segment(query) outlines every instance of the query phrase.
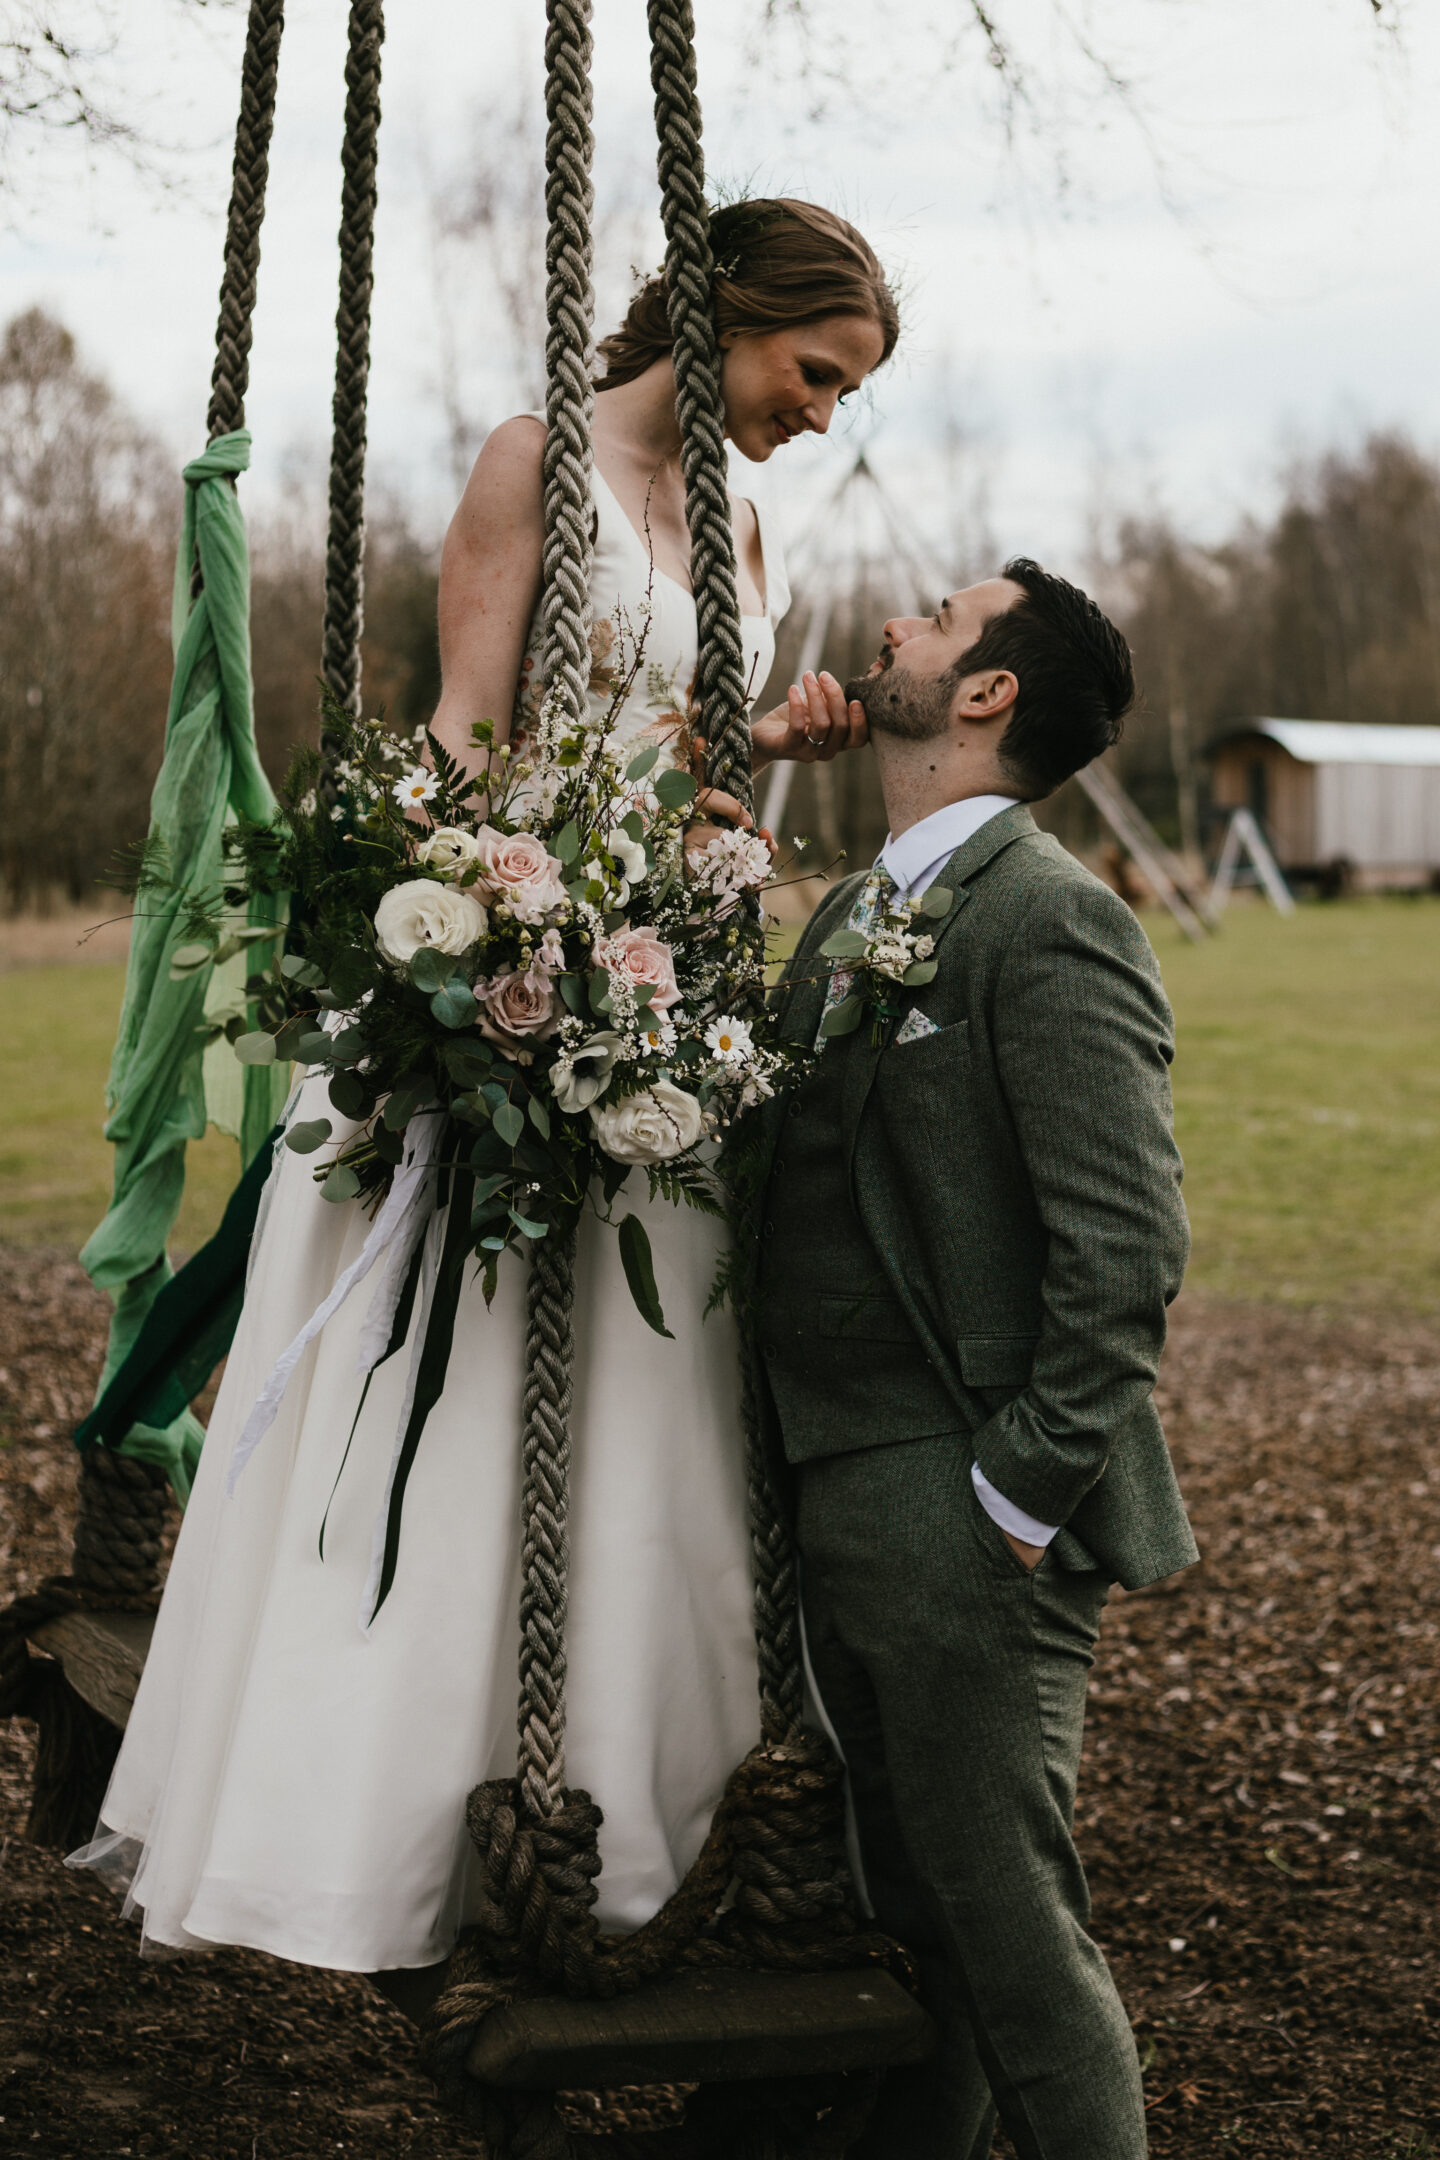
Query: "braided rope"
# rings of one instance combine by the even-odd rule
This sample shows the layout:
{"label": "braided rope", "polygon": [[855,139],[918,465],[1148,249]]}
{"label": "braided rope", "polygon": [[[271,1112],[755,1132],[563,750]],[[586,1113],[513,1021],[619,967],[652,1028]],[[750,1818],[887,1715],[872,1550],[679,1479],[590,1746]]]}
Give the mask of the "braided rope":
{"label": "braided rope", "polygon": [[710,783],[733,794],[747,809],[753,806],[749,738],[745,712],[747,688],[726,467],[720,354],[711,306],[713,260],[706,203],[691,0],[648,0],[651,43],[669,318],[674,341],[674,361],[699,644],[697,687]]}
{"label": "braided rope", "polygon": [[360,707],[360,642],[363,624],[364,490],[374,223],[376,209],[381,47],[384,35],[383,0],[351,0],[346,71],[347,92],[342,159],[342,216],[339,235],[340,273],[325,588],[322,670],[327,686],[341,705],[358,715]]}
{"label": "braided rope", "polygon": [[241,103],[236,132],[216,349],[207,426],[209,441],[243,427],[260,253],[260,232],[265,208],[269,152],[275,109],[279,50],[284,22],[284,0],[251,0],[242,68]]}
{"label": "braided rope", "polygon": [[[666,254],[665,266],[674,360],[699,638],[698,680],[709,780],[753,809],[743,644],[725,458],[721,363],[711,304],[713,259],[706,206],[692,0],[648,0]],[[771,1740],[782,1737],[800,1723],[803,1704],[797,1576],[792,1541],[772,1492],[749,1360],[742,1365],[742,1409],[746,1435],[750,1517],[756,1574],[755,1608],[763,1729]],[[746,930],[763,956],[763,929],[758,911],[752,911]]]}
{"label": "braided rope", "polygon": [[593,365],[592,121],[590,0],[548,0],[546,48],[547,373],[542,618],[542,671],[547,693],[559,697],[570,720],[578,723],[587,712],[590,671],[588,590],[592,557],[590,481],[592,467]]}
{"label": "braided rope", "polygon": [[526,1810],[538,1820],[552,1816],[562,1804],[565,1763],[565,1621],[567,1604],[570,1419],[572,1396],[575,1231],[536,1243],[528,1277],[522,1448],[524,1479],[521,1614],[519,1774]]}

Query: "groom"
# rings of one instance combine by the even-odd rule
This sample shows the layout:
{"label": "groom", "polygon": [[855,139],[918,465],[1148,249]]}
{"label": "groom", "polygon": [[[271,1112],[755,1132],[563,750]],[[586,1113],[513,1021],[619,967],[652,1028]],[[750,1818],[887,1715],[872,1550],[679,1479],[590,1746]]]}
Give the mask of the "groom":
{"label": "groom", "polygon": [[[1035,823],[1028,809],[1115,741],[1134,689],[1125,641],[1084,593],[1022,558],[997,578],[951,595],[933,619],[892,620],[870,674],[845,686],[806,678],[811,746],[868,721],[891,830],[875,872],[843,883],[815,913],[788,971],[784,1032],[822,1045],[813,1077],[770,1106],[755,1329],[771,1445],[791,1467],[810,1665],[847,1763],[868,1891],[880,1924],[914,1952],[941,2040],[930,2064],[891,2073],[861,2152],[869,2160],[982,2160],[997,2114],[1023,2160],[1142,2160],[1147,2139],[1134,2040],[1103,1956],[1087,1932],[1088,1894],[1071,1832],[1088,1669],[1109,1584],[1138,1587],[1197,1558],[1151,1394],[1188,1243],[1169,1101],[1172,1021],[1150,947],[1130,910]],[[821,948],[844,928],[871,939],[927,894],[911,933],[933,936],[932,978],[905,990],[856,969],[854,934],[833,971]]]}

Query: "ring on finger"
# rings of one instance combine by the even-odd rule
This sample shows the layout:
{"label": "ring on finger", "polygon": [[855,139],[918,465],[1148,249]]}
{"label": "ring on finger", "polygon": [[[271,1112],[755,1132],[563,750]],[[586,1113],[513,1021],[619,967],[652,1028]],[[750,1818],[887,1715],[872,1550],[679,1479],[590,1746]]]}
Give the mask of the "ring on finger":
{"label": "ring on finger", "polygon": [[805,734],[805,741],[812,747],[818,748],[823,746],[825,738],[817,738],[813,736],[806,729]]}

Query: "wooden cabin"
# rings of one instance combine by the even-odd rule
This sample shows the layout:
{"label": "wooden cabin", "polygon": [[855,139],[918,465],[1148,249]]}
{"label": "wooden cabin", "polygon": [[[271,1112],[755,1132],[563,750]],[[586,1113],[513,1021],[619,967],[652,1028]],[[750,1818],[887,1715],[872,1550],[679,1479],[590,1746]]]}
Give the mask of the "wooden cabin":
{"label": "wooden cabin", "polygon": [[1239,723],[1209,750],[1212,799],[1218,812],[1247,808],[1256,816],[1282,869],[1292,879],[1334,884],[1338,878],[1362,891],[1423,887],[1440,882],[1440,727],[1258,718]]}

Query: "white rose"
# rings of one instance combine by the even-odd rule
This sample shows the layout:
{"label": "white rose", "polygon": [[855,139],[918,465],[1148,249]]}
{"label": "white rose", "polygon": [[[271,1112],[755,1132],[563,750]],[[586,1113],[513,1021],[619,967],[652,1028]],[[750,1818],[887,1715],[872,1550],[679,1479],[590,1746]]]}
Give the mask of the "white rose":
{"label": "white rose", "polygon": [[562,1112],[573,1115],[588,1109],[608,1085],[622,1043],[618,1033],[607,1030],[595,1033],[556,1061],[551,1076],[554,1097]]}
{"label": "white rose", "polygon": [[384,958],[404,968],[415,952],[426,946],[448,955],[461,955],[485,936],[489,924],[486,910],[474,896],[425,879],[408,882],[390,889],[381,899],[374,918],[377,941]]}
{"label": "white rose", "polygon": [[613,1160],[631,1164],[646,1164],[666,1160],[694,1146],[702,1136],[703,1120],[697,1099],[667,1080],[661,1081],[613,1106],[589,1109],[599,1145]]}
{"label": "white rose", "polygon": [[473,833],[459,828],[439,827],[416,848],[416,860],[448,879],[457,878],[470,863],[478,861],[480,857],[479,841]]}

